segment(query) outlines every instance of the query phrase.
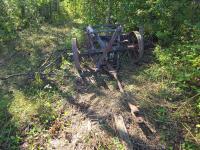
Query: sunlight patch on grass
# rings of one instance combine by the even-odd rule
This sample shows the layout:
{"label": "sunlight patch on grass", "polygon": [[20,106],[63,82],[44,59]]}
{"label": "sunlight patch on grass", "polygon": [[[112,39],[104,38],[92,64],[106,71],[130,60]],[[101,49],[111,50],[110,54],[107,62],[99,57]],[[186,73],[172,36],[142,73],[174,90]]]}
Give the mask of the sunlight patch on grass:
{"label": "sunlight patch on grass", "polygon": [[48,93],[43,91],[39,91],[34,97],[30,96],[26,96],[22,91],[17,90],[13,90],[13,100],[10,105],[9,110],[9,112],[12,116],[12,120],[18,125],[22,125],[25,123],[30,122],[32,117],[34,116],[36,117],[37,116],[40,120],[41,124],[45,124],[44,125],[49,123],[53,120],[55,119],[57,110],[62,104],[61,100],[58,96],[49,94]]}
{"label": "sunlight patch on grass", "polygon": [[14,117],[12,118],[14,122],[16,122],[19,126],[22,123],[26,122],[30,119],[33,114],[36,114],[37,106],[35,104],[31,103],[29,99],[20,91],[18,90],[14,90],[13,93],[14,98],[13,99],[12,103],[10,105],[9,110],[10,114]]}

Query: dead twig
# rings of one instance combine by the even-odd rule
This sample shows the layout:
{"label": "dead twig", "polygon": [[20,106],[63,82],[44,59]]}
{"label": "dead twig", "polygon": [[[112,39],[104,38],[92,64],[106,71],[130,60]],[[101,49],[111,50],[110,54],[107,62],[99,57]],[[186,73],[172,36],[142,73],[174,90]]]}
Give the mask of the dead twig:
{"label": "dead twig", "polygon": [[[23,76],[26,76],[31,79],[35,78],[35,74],[39,72],[31,72],[29,73],[22,73],[9,75],[5,77],[0,77],[0,80],[7,80],[11,78]],[[55,76],[58,74],[54,73],[39,73],[39,75],[43,78],[46,76]],[[64,75],[64,77],[74,77],[76,76],[68,75]]]}
{"label": "dead twig", "polygon": [[63,54],[67,52],[67,50],[70,50],[68,49],[64,48],[66,49],[61,50],[61,51],[53,61],[49,62],[50,60],[56,52],[52,52],[50,55],[39,68],[39,70],[38,68],[39,72],[43,72],[43,71],[51,66],[57,62],[63,55]]}
{"label": "dead twig", "polygon": [[[54,61],[53,61],[48,64],[47,64],[53,55],[54,53],[51,54],[39,68],[38,70],[40,71],[36,72],[38,71],[25,73],[20,73],[9,75],[8,75],[5,77],[0,77],[0,80],[5,80],[16,77],[24,76],[28,76],[30,78],[34,78],[36,73],[38,73],[41,75],[39,76],[52,75],[56,75],[53,73],[45,73],[47,74],[43,73],[47,68],[48,68],[55,64],[56,64],[57,61],[61,58],[64,53],[66,53],[67,49],[63,49],[61,53],[56,57]],[[66,75],[65,77],[67,77]]]}
{"label": "dead twig", "polygon": [[17,73],[19,74],[15,74],[9,75],[5,77],[0,77],[0,80],[6,80],[10,78],[22,76],[29,76],[31,74],[29,73]]}
{"label": "dead twig", "polygon": [[200,92],[199,94],[197,94],[190,98],[186,101],[181,104],[181,106],[179,106],[179,108],[175,111],[178,112],[190,102],[195,98],[199,96],[200,96]]}
{"label": "dead twig", "polygon": [[195,136],[194,136],[190,130],[191,129],[188,129],[187,125],[183,123],[182,124],[183,126],[188,132],[198,145],[199,143],[200,145],[200,140],[199,142]]}

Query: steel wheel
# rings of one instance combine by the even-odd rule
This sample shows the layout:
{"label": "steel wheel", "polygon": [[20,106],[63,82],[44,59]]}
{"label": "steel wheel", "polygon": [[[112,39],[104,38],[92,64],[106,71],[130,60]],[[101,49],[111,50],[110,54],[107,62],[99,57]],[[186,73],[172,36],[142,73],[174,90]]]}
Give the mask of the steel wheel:
{"label": "steel wheel", "polygon": [[138,62],[142,58],[144,51],[144,44],[142,35],[137,31],[132,31],[134,32],[129,33],[128,38],[128,47],[127,45],[128,50],[128,54],[131,59],[134,63]]}
{"label": "steel wheel", "polygon": [[78,47],[77,40],[78,39],[74,38],[72,40],[72,45],[73,59],[75,63],[75,66],[79,73],[81,71],[80,60],[79,52]]}

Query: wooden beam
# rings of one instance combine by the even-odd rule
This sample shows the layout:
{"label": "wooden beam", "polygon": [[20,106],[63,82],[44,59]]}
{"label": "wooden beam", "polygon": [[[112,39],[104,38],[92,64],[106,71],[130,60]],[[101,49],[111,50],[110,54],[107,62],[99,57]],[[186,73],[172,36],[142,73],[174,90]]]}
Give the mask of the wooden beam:
{"label": "wooden beam", "polygon": [[131,141],[129,137],[129,135],[126,128],[123,118],[121,115],[114,115],[115,125],[120,137],[126,144],[127,150],[133,150],[133,146]]}

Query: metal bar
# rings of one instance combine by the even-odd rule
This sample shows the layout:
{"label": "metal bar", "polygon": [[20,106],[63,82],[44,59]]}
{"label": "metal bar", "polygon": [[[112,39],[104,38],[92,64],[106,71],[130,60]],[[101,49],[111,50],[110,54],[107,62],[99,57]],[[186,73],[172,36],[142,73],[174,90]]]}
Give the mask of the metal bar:
{"label": "metal bar", "polygon": [[101,51],[103,51],[103,54],[100,58],[97,64],[97,67],[99,70],[104,61],[106,61],[107,53],[112,50],[112,46],[114,42],[119,35],[119,34],[121,31],[121,26],[119,26],[113,34],[111,39],[107,45],[106,48],[105,48]]}
{"label": "metal bar", "polygon": [[[92,50],[87,50],[91,52],[83,52],[79,54],[79,57],[90,56],[98,55],[103,54],[103,50],[102,52],[101,49],[96,49],[95,51],[91,49]],[[118,53],[122,52],[122,53],[126,51],[128,49],[119,49],[115,50],[109,51],[109,53],[116,52],[120,52]],[[73,57],[73,53],[67,53],[69,57]]]}
{"label": "metal bar", "polygon": [[[90,56],[96,55],[103,54],[103,51],[95,51],[91,52],[85,52],[78,54],[81,56],[79,57]],[[109,53],[116,52],[122,52],[122,53],[126,51],[126,49],[118,49],[120,50],[115,50],[109,51]],[[71,53],[70,52],[70,54],[71,54]]]}
{"label": "metal bar", "polygon": [[91,47],[89,47],[93,50],[95,48],[94,45],[92,38],[88,35],[90,34],[87,34],[87,38]]}
{"label": "metal bar", "polygon": [[92,39],[95,38],[102,49],[104,49],[106,47],[106,43],[101,39],[94,29],[90,26],[89,25],[86,29],[88,34],[90,38],[90,42],[92,42]]}
{"label": "metal bar", "polygon": [[74,38],[72,40],[72,47],[73,57],[75,64],[76,67],[79,72],[81,69],[79,58],[79,52],[77,44],[77,40],[78,39]]}
{"label": "metal bar", "polygon": [[120,92],[124,93],[124,90],[122,86],[120,81],[119,80],[117,75],[117,71],[111,66],[113,65],[111,65],[108,63],[107,62],[108,71],[115,79],[117,82]]}
{"label": "metal bar", "polygon": [[118,37],[120,32],[121,32],[122,27],[120,25],[115,31],[110,41],[105,49],[105,52],[107,52],[111,50],[112,48],[112,46],[114,42],[117,38]]}
{"label": "metal bar", "polygon": [[106,43],[100,38],[98,34],[96,34],[96,37],[97,41],[102,49],[104,49],[106,47]]}
{"label": "metal bar", "polygon": [[101,29],[97,30],[96,28],[95,33],[108,32],[115,32],[116,29],[105,29],[99,30]]}
{"label": "metal bar", "polygon": [[111,27],[115,28],[114,27],[116,28],[121,25],[117,24],[103,24],[101,25],[96,25],[92,27],[94,28],[107,27],[113,28]]}

